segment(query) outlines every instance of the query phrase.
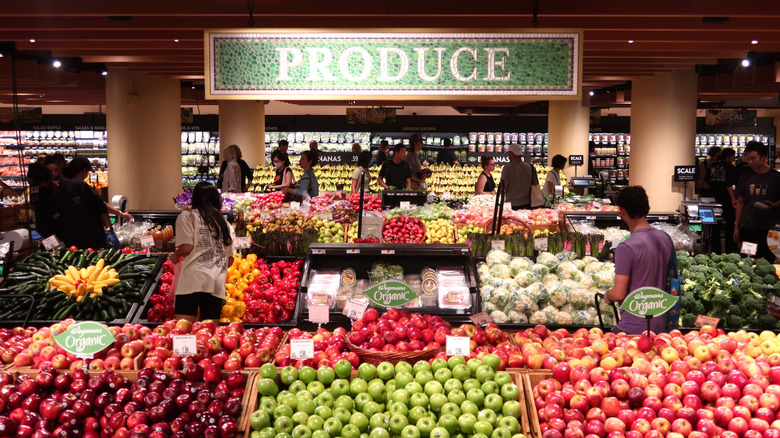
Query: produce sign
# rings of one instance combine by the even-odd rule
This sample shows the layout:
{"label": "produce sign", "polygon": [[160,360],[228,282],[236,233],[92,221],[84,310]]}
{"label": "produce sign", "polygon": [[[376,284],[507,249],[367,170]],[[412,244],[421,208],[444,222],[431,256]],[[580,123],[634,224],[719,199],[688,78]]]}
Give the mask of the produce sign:
{"label": "produce sign", "polygon": [[333,98],[361,96],[381,96],[393,99],[406,99],[410,96],[439,99],[441,95],[464,96],[490,96],[495,98],[531,95],[579,97],[580,39],[580,32],[540,33],[371,33],[261,32],[247,29],[239,31],[206,31],[206,58],[207,98],[235,99],[282,98]]}
{"label": "produce sign", "polygon": [[380,283],[364,291],[364,295],[374,304],[380,307],[399,307],[417,298],[417,294],[414,291],[406,282],[392,280]]}
{"label": "produce sign", "polygon": [[113,334],[104,324],[88,321],[72,325],[64,332],[58,335],[54,336],[53,340],[67,352],[78,357],[85,357],[90,358],[96,353],[101,351],[114,343],[115,339]]}
{"label": "produce sign", "polygon": [[650,287],[638,289],[630,293],[624,300],[620,308],[637,317],[654,317],[662,315],[670,310],[679,301],[679,296],[673,296],[661,289]]}

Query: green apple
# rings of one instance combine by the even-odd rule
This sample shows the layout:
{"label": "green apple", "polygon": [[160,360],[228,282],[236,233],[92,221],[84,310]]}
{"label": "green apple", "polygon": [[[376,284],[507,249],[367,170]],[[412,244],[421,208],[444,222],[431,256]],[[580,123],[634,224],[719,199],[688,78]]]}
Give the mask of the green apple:
{"label": "green apple", "polygon": [[388,427],[389,421],[389,417],[386,416],[385,413],[376,413],[370,417],[369,422],[369,426],[371,429]]}
{"label": "green apple", "polygon": [[500,395],[496,394],[487,394],[484,400],[484,407],[491,410],[496,413],[500,413],[504,404],[504,400]]}
{"label": "green apple", "polygon": [[511,433],[508,429],[501,427],[497,427],[493,432],[491,435],[491,438],[511,438],[512,436],[512,431]]}
{"label": "green apple", "polygon": [[490,353],[492,354],[487,354],[482,360],[484,365],[488,366],[494,370],[494,371],[498,371],[498,369],[500,365],[500,358],[495,354]]}
{"label": "green apple", "polygon": [[367,380],[360,378],[356,378],[350,382],[350,395],[355,398],[358,394],[366,392],[368,385]]}
{"label": "green apple", "polygon": [[332,415],[332,410],[329,406],[323,405],[321,406],[316,406],[314,415],[318,416],[324,420],[329,419]]}
{"label": "green apple", "polygon": [[348,411],[352,411],[354,408],[354,400],[350,396],[346,395],[341,395],[334,401],[333,408],[342,408]]}
{"label": "green apple", "polygon": [[450,391],[447,396],[448,400],[449,401],[459,406],[466,400],[466,395],[463,391],[459,389],[455,389],[455,390]]}
{"label": "green apple", "polygon": [[294,381],[298,380],[298,370],[293,366],[287,366],[282,368],[279,374],[280,378],[280,382],[286,385],[291,385]]}
{"label": "green apple", "polygon": [[500,392],[500,388],[498,384],[494,381],[488,380],[483,383],[480,388],[486,395],[491,394],[499,394]]}
{"label": "green apple", "polygon": [[355,408],[360,411],[363,411],[365,404],[369,402],[373,401],[373,399],[371,395],[366,392],[359,393],[354,399],[355,404]]}
{"label": "green apple", "polygon": [[427,382],[432,381],[434,380],[433,375],[431,371],[422,370],[415,373],[415,381],[424,386]]}
{"label": "green apple", "polygon": [[501,388],[504,384],[512,383],[513,381],[511,376],[505,371],[497,371],[493,379]]}
{"label": "green apple", "polygon": [[298,370],[298,378],[308,385],[308,384],[316,379],[317,375],[316,371],[313,367],[305,366]]}
{"label": "green apple", "polygon": [[469,438],[490,438],[490,437],[484,434],[480,433],[476,434],[474,434]]}
{"label": "green apple", "polygon": [[312,396],[316,397],[325,392],[325,387],[323,383],[319,381],[315,380],[307,384],[307,391],[311,393],[313,395]]}
{"label": "green apple", "polygon": [[296,392],[295,394],[299,401],[309,400],[310,401],[314,399],[314,398],[311,393],[306,390],[306,387],[301,380],[295,381],[304,385],[304,386],[303,390]]}
{"label": "green apple", "polygon": [[284,433],[279,433],[277,434],[277,438],[292,438],[292,435],[289,433],[288,433],[282,432]]}
{"label": "green apple", "polygon": [[484,392],[480,388],[476,388],[468,391],[466,394],[467,399],[475,404],[479,407],[483,406],[485,398]]}
{"label": "green apple", "polygon": [[439,419],[437,423],[438,426],[444,428],[449,434],[453,435],[457,432],[458,424],[458,420],[456,416],[451,414],[442,414]]}
{"label": "green apple", "polygon": [[258,380],[256,385],[258,393],[263,396],[274,396],[280,391],[273,379],[267,378],[262,378]]}
{"label": "green apple", "polygon": [[296,411],[299,400],[297,396],[291,393],[286,393],[279,401],[280,404],[282,404],[286,405],[290,407],[294,410]]}
{"label": "green apple", "polygon": [[512,383],[508,383],[501,386],[500,395],[506,400],[519,400],[520,390],[516,384]]}
{"label": "green apple", "polygon": [[443,385],[445,383],[451,378],[452,378],[452,372],[449,368],[445,367],[437,369],[434,373],[434,379]]}
{"label": "green apple", "polygon": [[409,383],[415,381],[413,376],[411,372],[402,371],[400,372],[396,372],[395,379],[396,383],[396,387],[401,388],[405,387]]}
{"label": "green apple", "polygon": [[442,384],[436,380],[432,380],[425,383],[424,386],[424,391],[429,397],[433,394],[444,394],[444,390]]}
{"label": "green apple", "polygon": [[438,370],[442,368],[447,368],[448,366],[446,359],[445,359],[441,357],[434,359],[431,363],[431,369],[434,373]]}
{"label": "green apple", "polygon": [[322,425],[325,424],[325,420],[324,420],[318,415],[309,415],[309,419],[307,420],[306,421],[306,426],[313,432],[316,430],[322,430]]}
{"label": "green apple", "polygon": [[281,403],[282,399],[286,396],[291,394],[292,393],[287,390],[282,390],[276,394],[277,403]]}
{"label": "green apple", "polygon": [[275,408],[273,412],[273,416],[274,418],[283,417],[292,417],[292,415],[294,411],[293,410],[290,406],[283,404],[278,404],[276,410]]}
{"label": "green apple", "polygon": [[401,435],[401,438],[421,438],[421,436],[420,432],[416,426],[412,425],[409,425],[403,428]]}
{"label": "green apple", "polygon": [[484,421],[490,423],[494,428],[496,425],[498,420],[497,418],[497,414],[493,411],[489,409],[482,409],[477,416],[477,421]]}
{"label": "green apple", "polygon": [[299,399],[297,407],[298,411],[303,412],[309,415],[313,414],[316,407],[316,403],[312,400],[311,399],[307,400],[303,400]]}
{"label": "green apple", "polygon": [[447,393],[448,394],[454,390],[462,390],[463,386],[462,382],[458,379],[454,378],[451,378],[446,381],[443,385],[446,394]]}
{"label": "green apple", "polygon": [[347,424],[343,426],[341,433],[341,437],[344,438],[359,438],[360,436],[360,431],[355,425],[351,424]]}
{"label": "green apple", "polygon": [[495,370],[487,365],[481,365],[477,370],[475,374],[476,379],[481,383],[483,383],[487,381],[492,380],[495,374]]}
{"label": "green apple", "polygon": [[389,420],[388,427],[389,431],[394,435],[400,435],[405,427],[408,425],[408,418],[404,415],[396,414],[391,416]]}
{"label": "green apple", "polygon": [[429,398],[426,394],[422,393],[416,393],[411,395],[410,400],[410,407],[422,406],[428,408]]}
{"label": "green apple", "polygon": [[306,383],[299,379],[294,381],[289,385],[288,390],[292,393],[297,395],[299,393],[303,391],[306,391]]}
{"label": "green apple", "polygon": [[262,431],[251,431],[249,437],[250,438],[264,438],[262,433],[260,432]]}
{"label": "green apple", "polygon": [[408,417],[411,423],[416,424],[418,420],[427,416],[427,412],[425,407],[420,406],[416,406],[411,408],[408,413]]}
{"label": "green apple", "polygon": [[461,415],[461,410],[458,404],[449,401],[441,407],[441,415],[451,415],[457,418]]}
{"label": "green apple", "polygon": [[466,400],[462,402],[460,406],[462,414],[470,413],[471,414],[475,416],[479,413],[479,407],[473,402],[469,400]]}
{"label": "green apple", "polygon": [[317,380],[324,385],[330,385],[335,379],[336,375],[334,369],[330,367],[324,366],[317,369]]}
{"label": "green apple", "polygon": [[332,408],[335,401],[334,396],[330,393],[326,391],[319,395],[315,397],[314,401],[317,406],[327,406]]}
{"label": "green apple", "polygon": [[277,368],[271,363],[265,363],[259,368],[259,373],[261,377],[266,378],[273,380],[277,377]]}
{"label": "green apple", "polygon": [[297,411],[291,417],[295,425],[304,424],[304,426],[307,422],[310,415],[305,412],[301,411]]}
{"label": "green apple", "polygon": [[250,416],[250,425],[252,429],[256,431],[260,431],[270,425],[270,416],[265,410],[259,409]]}
{"label": "green apple", "polygon": [[369,435],[369,438],[390,438],[389,432],[384,428],[380,427],[372,430]]}
{"label": "green apple", "polygon": [[334,417],[326,419],[322,429],[331,436],[338,436],[341,432],[343,426],[340,420]]}
{"label": "green apple", "polygon": [[413,372],[413,368],[412,365],[407,362],[403,361],[400,361],[395,365],[395,369],[396,375],[401,372],[407,372],[411,374]]}
{"label": "green apple", "polygon": [[272,426],[269,426],[260,431],[258,435],[259,435],[258,438],[275,438],[277,434],[277,433]]}
{"label": "green apple", "polygon": [[400,388],[402,389],[396,389],[394,392],[390,393],[390,397],[394,402],[401,403],[407,406],[409,405],[411,395],[406,389]]}
{"label": "green apple", "polygon": [[369,425],[369,421],[367,416],[361,412],[354,412],[350,418],[349,423],[357,427],[360,432],[363,432],[367,430]]}
{"label": "green apple", "polygon": [[334,397],[337,397],[351,393],[350,392],[350,382],[346,379],[340,378],[335,380],[331,384],[330,391]]}
{"label": "green apple", "polygon": [[395,380],[396,379],[390,379],[385,383],[388,393],[392,393],[398,388],[397,383]]}
{"label": "green apple", "polygon": [[522,408],[521,404],[515,399],[513,400],[507,400],[502,408],[502,414],[505,416],[511,416],[517,418],[519,418],[521,414]]}
{"label": "green apple", "polygon": [[430,436],[430,438],[450,438],[450,434],[447,429],[446,429],[442,427],[436,427],[431,431]]}
{"label": "green apple", "polygon": [[375,378],[377,369],[373,364],[363,362],[358,368],[358,377],[366,381],[367,382]]}
{"label": "green apple", "polygon": [[263,396],[260,400],[259,408],[265,411],[270,416],[276,408],[278,404],[275,398],[270,396]]}
{"label": "green apple", "polygon": [[447,398],[444,394],[438,393],[433,393],[429,399],[430,409],[435,412],[439,413],[444,405],[448,402]]}
{"label": "green apple", "polygon": [[340,378],[345,379],[349,377],[352,371],[352,365],[349,361],[345,359],[340,359],[333,367],[334,371],[337,377]]}
{"label": "green apple", "polygon": [[471,377],[472,371],[465,365],[461,364],[457,364],[452,370],[452,377],[462,382],[464,382]]}
{"label": "green apple", "polygon": [[342,425],[348,423],[351,417],[351,411],[348,410],[344,408],[334,408],[332,414],[332,418],[337,418],[340,422],[341,420]]}
{"label": "green apple", "polygon": [[378,365],[376,369],[376,373],[377,377],[385,381],[392,379],[395,373],[395,368],[392,363],[387,362],[383,362]]}
{"label": "green apple", "polygon": [[398,414],[400,415],[407,416],[409,409],[408,405],[403,403],[398,402],[394,402],[388,406],[388,412],[392,415]]}
{"label": "green apple", "polygon": [[430,434],[434,427],[436,427],[435,422],[431,418],[425,417],[416,422],[416,427],[419,429],[421,438],[429,438]]}
{"label": "green apple", "polygon": [[474,358],[467,360],[466,365],[469,369],[472,375],[475,373],[479,366],[483,365],[483,363],[481,359]]}
{"label": "green apple", "polygon": [[375,402],[380,403],[385,403],[387,396],[387,389],[384,384],[384,383],[378,380],[375,380],[368,384],[367,392],[372,398]]}
{"label": "green apple", "polygon": [[415,381],[408,383],[404,388],[412,395],[413,395],[417,393],[423,393],[423,386],[419,383]]}
{"label": "green apple", "polygon": [[431,371],[431,367],[429,363],[425,360],[421,360],[417,362],[413,365],[413,370],[415,374],[419,373],[421,371]]}
{"label": "green apple", "polygon": [[375,414],[379,413],[383,411],[382,407],[377,402],[373,401],[367,401],[363,407],[362,411],[369,419]]}
{"label": "green apple", "polygon": [[295,438],[310,438],[312,434],[312,431],[305,425],[299,424],[294,427],[292,431],[292,437]]}
{"label": "green apple", "polygon": [[470,413],[464,413],[458,417],[458,426],[460,431],[465,434],[469,434],[473,433],[473,429],[474,425],[477,421],[476,416]]}
{"label": "green apple", "polygon": [[312,434],[312,438],[330,438],[329,434],[328,434],[322,430],[313,430]]}
{"label": "green apple", "polygon": [[473,430],[474,433],[483,434],[486,436],[490,436],[493,431],[493,426],[490,422],[484,421],[479,420],[474,423]]}
{"label": "green apple", "polygon": [[448,368],[451,370],[454,370],[454,367],[459,364],[465,364],[466,362],[465,356],[457,355],[455,356],[451,356],[447,361]]}
{"label": "green apple", "polygon": [[293,429],[294,425],[292,419],[286,416],[275,417],[274,426],[274,430],[278,433],[291,433]]}
{"label": "green apple", "polygon": [[463,392],[467,392],[472,389],[481,389],[481,382],[474,378],[470,378],[463,382]]}
{"label": "green apple", "polygon": [[518,421],[515,417],[509,416],[505,416],[498,421],[498,427],[503,428],[509,430],[511,434],[520,433],[520,425]]}

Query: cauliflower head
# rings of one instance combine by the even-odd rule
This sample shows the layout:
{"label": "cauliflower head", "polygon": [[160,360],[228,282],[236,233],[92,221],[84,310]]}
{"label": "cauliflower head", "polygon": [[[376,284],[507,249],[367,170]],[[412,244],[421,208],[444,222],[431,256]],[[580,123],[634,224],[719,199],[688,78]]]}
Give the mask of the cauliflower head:
{"label": "cauliflower head", "polygon": [[492,250],[487,253],[486,258],[486,263],[488,267],[492,267],[495,265],[502,264],[507,265],[511,259],[511,255],[506,252],[501,250]]}

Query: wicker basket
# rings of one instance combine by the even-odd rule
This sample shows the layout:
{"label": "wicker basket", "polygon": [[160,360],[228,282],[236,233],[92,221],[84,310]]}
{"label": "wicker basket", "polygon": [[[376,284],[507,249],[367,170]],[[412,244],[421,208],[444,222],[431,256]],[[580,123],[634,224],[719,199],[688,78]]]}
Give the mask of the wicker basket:
{"label": "wicker basket", "polygon": [[[405,242],[408,243],[425,243],[427,232],[427,228],[425,224],[421,219],[411,216],[405,216],[410,217],[415,219],[419,221],[419,225],[422,229],[422,235],[421,240],[417,241]],[[389,219],[385,219],[382,226],[382,233],[383,233],[387,223]],[[384,243],[390,243],[385,240],[383,236],[382,241]],[[398,217],[404,217],[403,215]]]}
{"label": "wicker basket", "polygon": [[374,351],[358,347],[350,342],[346,338],[346,343],[350,351],[354,352],[360,357],[361,363],[365,362],[370,364],[377,365],[383,362],[389,362],[394,365],[399,362],[404,361],[413,364],[420,360],[428,360],[432,358],[438,353],[444,350],[443,347],[436,350],[405,352],[394,352]]}
{"label": "wicker basket", "polygon": [[[533,234],[532,228],[524,221],[518,219],[512,218],[502,218],[501,222],[502,225],[509,224],[513,224],[517,225],[527,234]],[[492,219],[485,223],[484,228],[486,234],[490,234],[492,231],[493,223]],[[500,235],[500,229],[499,232]]]}

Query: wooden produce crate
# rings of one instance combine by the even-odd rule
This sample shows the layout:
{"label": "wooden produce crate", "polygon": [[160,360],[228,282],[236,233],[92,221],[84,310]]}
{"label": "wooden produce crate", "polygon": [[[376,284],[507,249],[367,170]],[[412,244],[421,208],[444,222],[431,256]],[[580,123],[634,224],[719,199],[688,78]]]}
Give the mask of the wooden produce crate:
{"label": "wooden produce crate", "polygon": [[533,396],[533,388],[539,383],[544,380],[552,377],[552,372],[548,370],[532,370],[522,375],[524,386],[524,392],[528,418],[530,423],[530,432],[529,436],[533,438],[542,438],[542,433],[537,410]]}
{"label": "wooden produce crate", "polygon": [[[524,377],[527,373],[527,370],[517,368],[513,369],[506,369],[519,389],[519,402],[521,407],[529,405],[526,399],[528,396],[525,390]],[[519,419],[523,434],[530,437],[532,433],[530,421],[530,412],[527,408],[521,410],[521,416]]]}

